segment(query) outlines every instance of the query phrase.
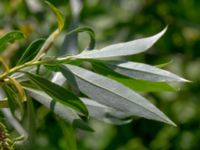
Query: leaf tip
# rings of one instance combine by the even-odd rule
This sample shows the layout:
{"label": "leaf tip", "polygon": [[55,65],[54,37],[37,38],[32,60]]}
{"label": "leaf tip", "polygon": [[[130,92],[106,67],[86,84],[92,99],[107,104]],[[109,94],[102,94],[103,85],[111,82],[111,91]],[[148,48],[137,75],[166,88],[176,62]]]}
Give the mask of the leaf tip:
{"label": "leaf tip", "polygon": [[165,116],[162,121],[163,122],[170,125],[177,127],[177,125],[170,119],[166,116]]}
{"label": "leaf tip", "polygon": [[168,124],[173,126],[176,127],[178,126],[174,123],[174,122],[169,119],[168,122]]}
{"label": "leaf tip", "polygon": [[178,80],[177,78],[177,82],[182,82],[191,83],[192,81],[186,79],[181,77],[180,76]]}
{"label": "leaf tip", "polygon": [[163,30],[158,33],[158,36],[159,38],[163,36],[166,32],[168,28],[168,26],[166,26]]}
{"label": "leaf tip", "polygon": [[192,81],[182,78],[182,82],[192,83]]}
{"label": "leaf tip", "polygon": [[63,29],[64,25],[64,16],[53,4],[48,1],[45,1],[45,4],[47,4],[55,15],[57,20],[59,32],[60,31]]}

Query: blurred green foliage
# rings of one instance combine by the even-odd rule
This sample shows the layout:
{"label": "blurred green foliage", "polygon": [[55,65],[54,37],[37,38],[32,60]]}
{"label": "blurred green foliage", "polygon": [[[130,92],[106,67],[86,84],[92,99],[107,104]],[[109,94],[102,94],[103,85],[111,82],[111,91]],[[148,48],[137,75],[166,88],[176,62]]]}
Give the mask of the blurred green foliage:
{"label": "blurred green foliage", "polygon": [[[164,37],[150,50],[146,54],[141,54],[127,58],[136,61],[155,65],[173,61],[166,66],[167,69],[184,77],[192,81],[192,83],[179,85],[181,91],[175,92],[144,93],[159,108],[169,116],[179,127],[174,127],[158,122],[142,119],[135,119],[132,123],[122,126],[114,126],[95,120],[90,121],[91,126],[95,129],[95,133],[89,133],[77,130],[77,142],[79,150],[174,150],[198,150],[200,141],[200,103],[199,99],[200,95],[200,68],[200,18],[200,0],[117,0],[113,1],[109,0],[86,0],[82,2],[82,10],[79,16],[79,26],[90,26],[95,30],[96,34],[97,47],[101,47],[113,43],[132,40],[144,36],[153,35],[168,25],[168,30]],[[45,37],[55,29],[56,23],[53,14],[49,14],[43,2],[38,0],[0,0],[0,35],[11,30],[21,30],[26,36],[26,40],[9,47],[5,55],[9,58],[10,64],[14,64],[16,60],[22,53],[24,48],[33,40],[40,37]],[[67,146],[65,141],[71,131],[67,125],[60,123],[59,119],[45,108],[36,103],[33,104],[37,107],[36,114],[36,123],[37,129],[35,134],[34,149],[43,149],[54,150],[61,149],[65,150]],[[64,38],[64,35],[71,24],[73,15],[70,10],[70,2],[58,0],[57,1],[51,0],[65,15],[66,19],[65,32],[58,39],[54,49],[59,49]],[[88,41],[88,36],[82,33],[79,36],[79,48],[84,48]]]}

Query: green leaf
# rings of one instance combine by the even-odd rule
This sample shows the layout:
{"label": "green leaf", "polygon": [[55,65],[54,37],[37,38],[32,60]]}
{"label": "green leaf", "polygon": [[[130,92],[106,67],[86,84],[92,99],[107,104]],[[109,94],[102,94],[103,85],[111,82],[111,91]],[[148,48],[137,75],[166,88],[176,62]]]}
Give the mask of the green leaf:
{"label": "green leaf", "polygon": [[74,109],[83,114],[88,115],[88,113],[87,109],[81,100],[76,96],[75,95],[64,88],[44,78],[37,75],[31,74],[33,73],[27,73],[27,72],[25,73],[31,81],[37,85],[45,92],[50,96],[56,101],[57,101]]}
{"label": "green leaf", "polygon": [[133,120],[129,119],[123,120],[124,119],[119,117],[121,116],[125,116],[124,112],[122,112],[113,108],[103,105],[93,100],[86,98],[82,98],[84,97],[80,98],[85,104],[87,106],[89,113],[90,116],[103,121],[114,124],[119,125],[130,123]]}
{"label": "green leaf", "polygon": [[19,65],[24,64],[24,63],[29,61],[31,60],[36,56],[44,42],[45,42],[45,39],[38,39],[34,41],[28,46],[28,47],[23,54],[17,63],[17,65]]}
{"label": "green leaf", "polygon": [[33,98],[46,107],[70,124],[71,124],[75,127],[85,130],[89,131],[93,131],[92,130],[83,120],[82,121],[78,114],[74,110],[69,107],[66,106],[61,103],[58,102],[54,100],[49,96],[45,93],[39,90],[34,89],[26,86],[25,88],[28,94]]}
{"label": "green leaf", "polygon": [[16,93],[12,88],[7,85],[5,85],[4,84],[3,89],[7,97],[8,101],[9,107],[11,111],[14,116],[19,116],[20,114],[20,118],[22,117],[24,110],[23,105],[21,101],[16,94]]}
{"label": "green leaf", "polygon": [[18,31],[12,31],[10,32],[9,32],[0,37],[0,53],[4,51],[8,45],[14,43],[14,42],[19,40],[24,39],[24,36],[22,32]]}
{"label": "green leaf", "polygon": [[82,59],[102,59],[100,60],[107,59],[113,59],[114,57],[118,57],[131,55],[136,54],[143,52],[147,50],[151,47],[152,47],[155,42],[164,34],[167,29],[166,27],[164,30],[163,30],[159,33],[153,36],[136,40],[128,42],[115,44],[105,47],[99,50],[87,51],[85,51],[81,53],[80,54],[75,56],[75,58]]}
{"label": "green leaf", "polygon": [[34,143],[35,141],[36,136],[36,132],[37,126],[36,119],[35,119],[36,117],[34,109],[34,107],[33,103],[32,98],[29,97],[27,101],[27,114],[26,114],[28,119],[27,123],[28,129],[27,128],[28,133],[29,137],[28,135],[28,140],[30,143]]}
{"label": "green leaf", "polygon": [[110,68],[119,73],[132,78],[146,80],[156,82],[186,82],[188,81],[168,71],[157,68],[156,67],[141,63],[132,62],[128,61],[110,61],[104,63]]}
{"label": "green leaf", "polygon": [[43,44],[41,48],[37,54],[34,58],[33,61],[35,61],[41,59],[47,52],[53,44],[56,39],[60,33],[64,26],[64,17],[60,11],[54,6],[49,2],[47,1],[44,2],[50,7],[52,11],[55,15],[58,23],[58,28],[52,33],[51,34],[47,39],[44,44]]}
{"label": "green leaf", "polygon": [[95,42],[96,44],[95,39],[95,32],[93,31],[94,30],[88,27],[80,27],[78,28],[77,28],[67,33],[67,36],[73,34],[74,33],[85,32],[89,34],[90,38],[90,43],[88,49],[94,49],[95,47]]}
{"label": "green leaf", "polygon": [[68,80],[68,82],[72,84],[82,92],[92,99],[102,104],[116,109],[125,113],[127,115],[126,116],[123,117],[132,116],[137,116],[159,121],[167,123],[173,125],[175,125],[168,117],[157,108],[149,102],[143,97],[133,91],[132,90],[116,81],[100,75],[77,66],[69,65],[61,65],[60,68],[62,73]]}
{"label": "green leaf", "polygon": [[[107,122],[111,123],[111,122],[115,124],[124,124],[129,122],[126,120],[122,120],[115,118],[111,116],[107,116],[106,111],[105,113],[104,109],[102,110],[101,108],[101,111],[99,107],[99,109],[95,109],[96,108],[88,104],[87,106],[87,102],[83,101],[86,99],[84,98],[80,98],[86,105],[89,110],[89,115],[93,117],[97,117],[95,118],[99,119],[103,120],[102,119]],[[63,83],[67,80],[66,79],[60,72],[56,72],[58,73],[55,73],[52,79],[52,82],[54,82],[60,85],[65,84]],[[86,128],[86,130],[92,131],[90,128],[89,130],[87,126],[85,127],[84,127],[85,125],[81,123],[81,122],[77,120],[75,124],[77,124],[79,127]],[[100,114],[105,114],[105,118],[101,118],[99,117],[103,115]],[[97,111],[100,110],[99,114],[98,114],[94,112],[99,112]],[[100,103],[99,105],[101,105]],[[105,105],[104,107],[106,107]]]}
{"label": "green leaf", "polygon": [[59,30],[61,31],[63,29],[64,25],[64,17],[62,13],[53,5],[49,2],[47,1],[44,2],[50,7],[50,8],[55,15],[57,20]]}
{"label": "green leaf", "polygon": [[119,82],[132,89],[137,91],[148,92],[168,91],[169,91],[173,92],[177,90],[168,84],[164,82],[153,82],[142,80],[135,79],[124,76],[115,72],[106,66],[102,63],[93,62],[92,64],[95,71],[96,72],[103,75],[115,80]]}

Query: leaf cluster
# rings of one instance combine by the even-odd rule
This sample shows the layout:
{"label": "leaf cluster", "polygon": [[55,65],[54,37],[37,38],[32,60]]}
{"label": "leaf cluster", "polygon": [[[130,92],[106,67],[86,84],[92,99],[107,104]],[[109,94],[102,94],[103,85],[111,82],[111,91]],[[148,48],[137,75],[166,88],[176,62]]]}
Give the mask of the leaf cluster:
{"label": "leaf cluster", "polygon": [[[37,39],[30,44],[24,52],[14,67],[10,68],[2,57],[0,58],[2,69],[0,77],[1,87],[3,90],[1,94],[5,97],[0,103],[0,108],[9,108],[14,116],[20,120],[24,114],[24,103],[28,102],[32,99],[37,101],[49,109],[62,118],[68,123],[75,127],[90,131],[93,131],[86,123],[90,116],[107,122],[119,125],[129,123],[135,117],[140,117],[163,122],[168,124],[175,125],[166,115],[144,97],[136,92],[176,91],[177,90],[168,83],[173,82],[188,82],[188,81],[170,72],[157,67],[146,64],[123,60],[124,56],[128,56],[144,52],[151,48],[163,35],[166,32],[167,28],[155,35],[148,37],[135,40],[128,42],[115,44],[99,49],[95,49],[95,35],[93,30],[87,27],[78,28],[68,32],[67,35],[79,32],[87,32],[90,36],[90,41],[89,48],[76,55],[72,55],[66,54],[59,57],[48,57],[47,53],[50,49],[61,32],[64,26],[64,17],[58,9],[48,2],[47,3],[57,18],[58,28],[46,39]],[[12,31],[0,37],[0,52],[2,53],[8,45],[20,39],[24,38],[23,34],[19,31]],[[50,72],[50,76],[42,73],[46,71]]]}

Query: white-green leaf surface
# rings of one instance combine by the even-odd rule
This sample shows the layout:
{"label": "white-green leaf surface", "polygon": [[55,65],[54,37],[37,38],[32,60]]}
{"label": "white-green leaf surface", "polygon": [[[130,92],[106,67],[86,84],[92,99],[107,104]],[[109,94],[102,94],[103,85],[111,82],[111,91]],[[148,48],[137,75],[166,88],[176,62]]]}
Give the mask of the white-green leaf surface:
{"label": "white-green leaf surface", "polygon": [[63,65],[59,67],[61,68],[60,69],[63,74],[68,80],[68,82],[70,82],[75,86],[82,92],[92,99],[95,100],[100,103],[126,113],[126,115],[143,117],[145,118],[159,121],[174,125],[174,123],[163,113],[157,108],[149,102],[146,99],[130,89],[120,83],[116,82],[116,81],[87,70],[73,65]]}
{"label": "white-green leaf surface", "polygon": [[157,82],[186,82],[188,81],[168,71],[161,69],[160,69],[156,67],[141,63],[132,62],[128,61],[110,61],[105,63],[108,67],[119,73],[132,78],[145,80]]}
{"label": "white-green leaf surface", "polygon": [[56,102],[49,96],[45,93],[41,91],[29,88],[26,87],[26,90],[30,95],[32,97],[39,102],[45,106],[50,109],[59,116],[67,121],[67,122],[72,123],[74,119],[80,119],[80,118],[76,112],[72,109],[66,106],[61,104],[61,103]]}
{"label": "white-green leaf surface", "polygon": [[[106,106],[95,101],[88,98],[87,98],[81,97],[83,98],[80,98],[87,107],[90,116],[103,121],[114,124],[119,125],[126,124],[132,121],[131,119],[127,119],[121,120],[127,115],[124,112],[116,110],[116,109]],[[123,116],[123,118],[119,118],[122,116]],[[126,117],[131,117],[129,116],[128,116]]]}
{"label": "white-green leaf surface", "polygon": [[78,55],[74,56],[77,58],[82,59],[111,59],[114,57],[126,56],[140,53],[145,51],[152,47],[155,42],[166,32],[167,28],[165,28],[159,33],[153,36],[145,38],[139,39],[133,41],[122,43],[114,44],[103,48],[99,50],[85,51],[84,51]]}
{"label": "white-green leaf surface", "polygon": [[67,122],[73,125],[78,128],[91,131],[90,127],[83,121],[81,119],[77,113],[73,109],[53,100],[52,98],[45,93],[41,91],[34,89],[26,87],[27,88],[25,88],[28,94],[40,103],[44,105],[44,106],[48,108],[56,114]]}
{"label": "white-green leaf surface", "polygon": [[121,83],[126,86],[135,91],[150,92],[167,91],[176,91],[176,89],[168,84],[169,83],[163,82],[154,82],[145,80],[141,80],[128,77],[125,76],[113,71],[113,70],[106,66],[102,63],[92,63],[93,67],[93,68],[95,71],[97,73],[112,79],[116,80],[116,81]]}

